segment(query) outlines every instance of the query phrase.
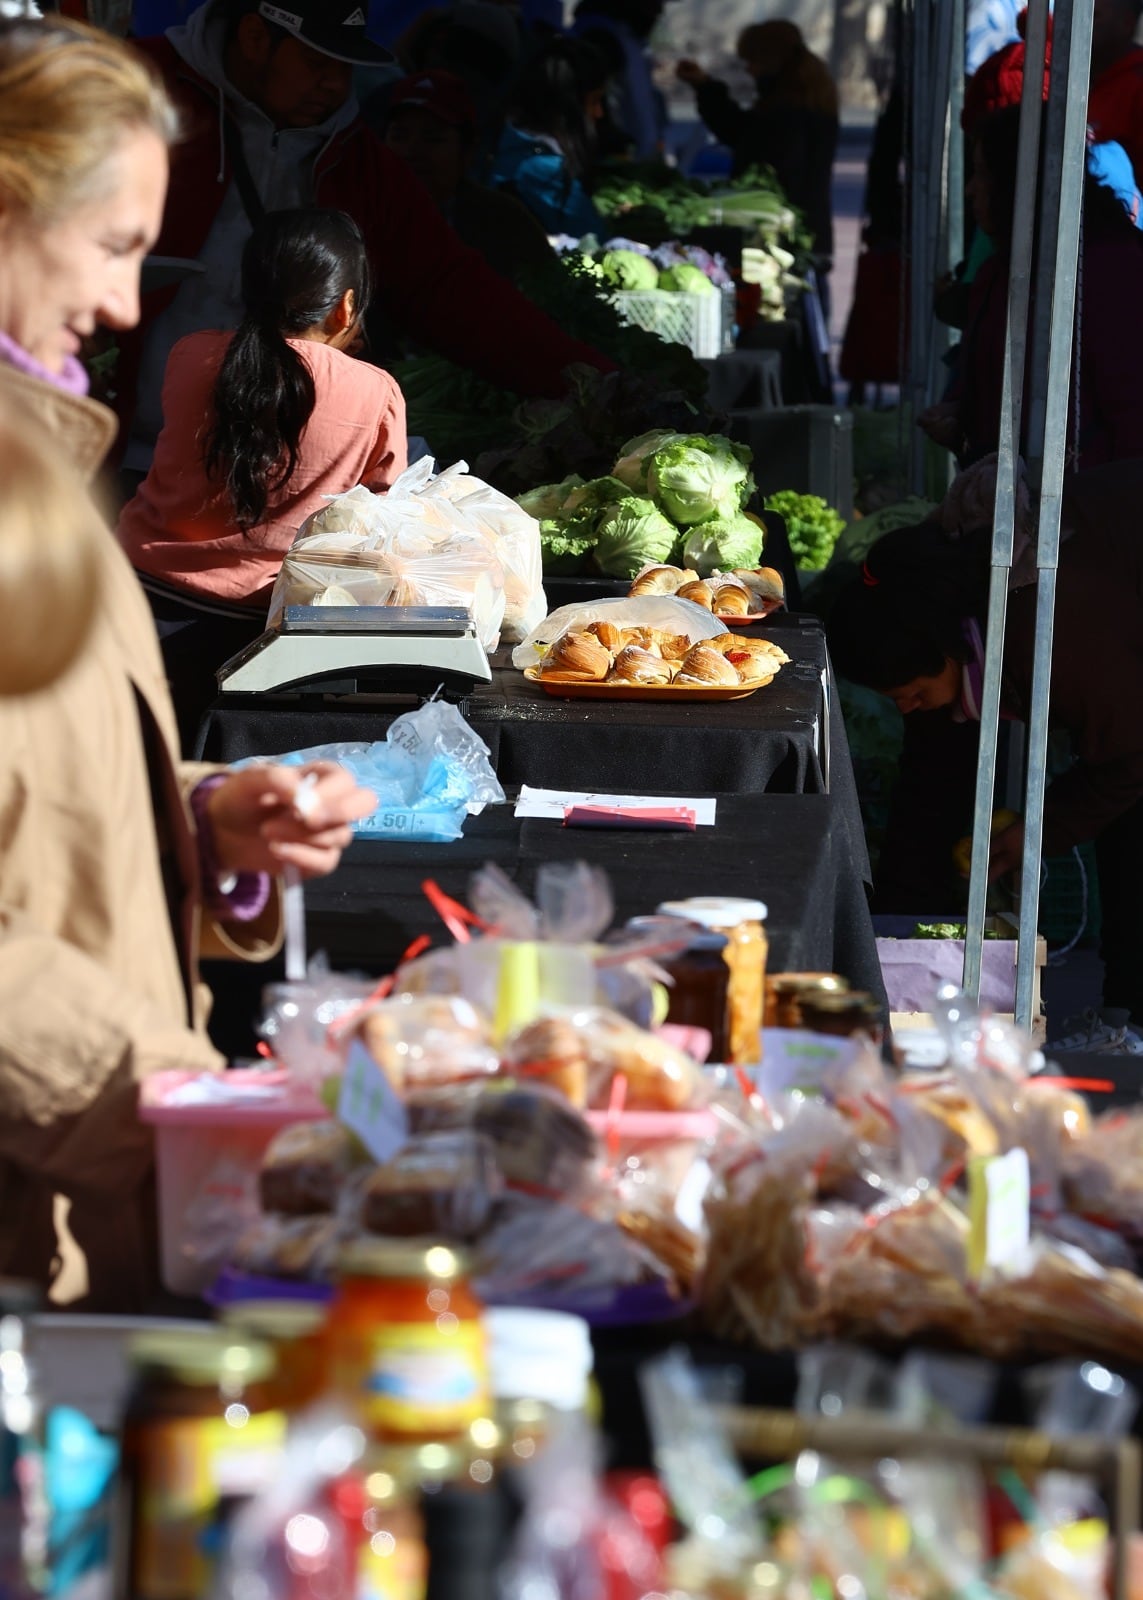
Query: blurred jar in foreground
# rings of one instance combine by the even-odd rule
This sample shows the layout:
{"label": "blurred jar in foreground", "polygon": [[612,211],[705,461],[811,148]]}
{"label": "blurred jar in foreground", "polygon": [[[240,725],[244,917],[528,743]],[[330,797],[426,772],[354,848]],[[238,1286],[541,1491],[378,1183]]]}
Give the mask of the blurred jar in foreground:
{"label": "blurred jar in foreground", "polygon": [[765,1026],[786,1029],[797,1029],[805,1026],[802,1011],[802,997],[812,1000],[818,994],[838,994],[848,990],[848,982],[837,974],[820,972],[789,972],[774,974],[765,981]]}
{"label": "blurred jar in foreground", "polygon": [[722,935],[727,941],[722,956],[728,972],[726,999],[726,1052],[720,1057],[712,1051],[712,1058],[736,1064],[753,1064],[761,1058],[765,976],[768,952],[765,925],[768,907],[758,900],[723,897],[702,897],[665,902],[658,907],[659,914],[691,921],[707,931]]}

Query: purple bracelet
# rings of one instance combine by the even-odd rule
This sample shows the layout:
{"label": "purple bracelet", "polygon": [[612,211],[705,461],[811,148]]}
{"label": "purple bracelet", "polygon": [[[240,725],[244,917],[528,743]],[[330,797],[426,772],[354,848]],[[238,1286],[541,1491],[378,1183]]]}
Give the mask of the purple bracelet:
{"label": "purple bracelet", "polygon": [[212,830],[207,808],[211,792],[227,779],[227,774],[217,774],[202,781],[191,793],[190,802],[196,825],[205,909],[216,921],[245,923],[255,921],[268,906],[271,892],[271,876],[266,873],[224,873],[216,859]]}

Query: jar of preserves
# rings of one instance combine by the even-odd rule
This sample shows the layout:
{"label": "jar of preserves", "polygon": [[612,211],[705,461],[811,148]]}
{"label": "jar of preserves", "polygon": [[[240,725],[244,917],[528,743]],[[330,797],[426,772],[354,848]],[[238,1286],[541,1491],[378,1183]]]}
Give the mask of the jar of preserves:
{"label": "jar of preserves", "polygon": [[240,1301],[228,1306],[221,1314],[223,1324],[240,1336],[265,1341],[273,1346],[276,1362],[273,1390],[283,1410],[290,1414],[303,1409],[321,1395],[326,1377],[325,1331],[328,1307],[322,1302],[298,1299]]}
{"label": "jar of preserves", "polygon": [[[665,954],[656,954],[655,961],[673,980],[667,995],[665,1021],[682,1026],[702,1028],[711,1034],[711,1042],[708,1060],[725,1062],[729,1048],[728,1029],[728,988],[730,975],[725,956],[728,941],[724,934],[695,926],[684,949]],[[662,925],[661,918],[639,917],[628,920],[627,929],[650,936]]]}
{"label": "jar of preserves", "polygon": [[468,1283],[464,1254],[442,1244],[389,1240],[360,1240],[346,1247],[339,1257],[340,1290],[331,1309],[327,1336],[334,1387],[352,1403],[375,1438],[383,1442],[447,1441],[461,1436],[490,1411],[486,1348],[480,1305]]}
{"label": "jar of preserves", "polygon": [[802,994],[812,997],[820,993],[842,993],[848,990],[848,982],[837,974],[821,972],[791,972],[776,974],[766,979],[765,1026],[794,1030],[803,1027],[801,1001]]}
{"label": "jar of preserves", "polygon": [[804,1027],[814,1032],[843,1037],[863,1034],[877,1044],[881,1043],[884,1031],[881,1005],[870,995],[861,991],[846,991],[838,993],[821,992],[813,995],[802,995],[800,1002]]}
{"label": "jar of preserves", "polygon": [[286,1418],[270,1396],[275,1360],[271,1346],[206,1327],[200,1332],[158,1330],[136,1336],[128,1350],[136,1375],[123,1426],[116,1592],[126,1600],[197,1600],[210,1590],[221,1530],[237,1504],[263,1490],[274,1478],[285,1442]]}
{"label": "jar of preserves", "polygon": [[739,1064],[756,1063],[761,1057],[765,974],[768,948],[765,930],[767,907],[762,901],[727,897],[699,897],[685,900],[665,902],[658,907],[659,914],[686,919],[707,931],[722,935],[727,942],[721,956],[727,970],[726,1013],[726,1051],[720,1055],[711,1050],[713,1059]]}

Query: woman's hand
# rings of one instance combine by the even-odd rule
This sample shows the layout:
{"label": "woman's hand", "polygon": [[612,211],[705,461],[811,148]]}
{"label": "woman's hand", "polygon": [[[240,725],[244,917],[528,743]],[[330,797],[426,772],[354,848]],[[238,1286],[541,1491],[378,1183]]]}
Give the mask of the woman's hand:
{"label": "woman's hand", "polygon": [[675,71],[678,80],[693,87],[696,87],[707,81],[709,75],[700,64],[690,59],[682,59],[677,63]]}
{"label": "woman's hand", "polygon": [[[224,872],[277,874],[287,867],[294,867],[304,879],[333,872],[352,837],[351,823],[370,815],[376,807],[376,796],[358,786],[349,772],[334,762],[316,761],[298,769],[271,764],[234,771],[210,793],[206,808],[212,835],[215,859]],[[298,805],[300,784],[308,773],[316,780]]]}
{"label": "woman's hand", "polygon": [[988,877],[989,883],[1022,867],[1024,846],[1024,823],[1021,819],[991,837]]}

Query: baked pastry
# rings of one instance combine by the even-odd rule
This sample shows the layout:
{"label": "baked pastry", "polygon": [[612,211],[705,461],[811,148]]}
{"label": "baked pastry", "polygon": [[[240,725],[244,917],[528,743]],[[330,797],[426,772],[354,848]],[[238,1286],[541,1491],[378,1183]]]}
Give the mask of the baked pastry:
{"label": "baked pastry", "polygon": [[775,568],[761,567],[754,569],[734,569],[733,576],[761,601],[784,603],[785,597],[784,581],[781,574]]}
{"label": "baked pastry", "polygon": [[628,645],[623,648],[615,658],[612,670],[608,676],[607,682],[624,682],[646,685],[664,685],[670,683],[676,671],[676,667],[658,655],[634,645]]}
{"label": "baked pastry", "polygon": [[679,683],[736,686],[742,682],[737,668],[721,653],[700,643],[692,648],[682,662],[675,681]]}
{"label": "baked pastry", "polygon": [[459,996],[404,994],[378,1003],[362,1017],[358,1030],[363,1043],[399,1094],[434,1085],[460,1082],[496,1073],[497,1056],[489,1041],[487,1027],[471,1003]]}
{"label": "baked pastry", "polygon": [[580,1032],[572,1023],[562,1018],[544,1017],[529,1025],[516,1035],[505,1052],[504,1063],[507,1069],[526,1077],[538,1079],[561,1091],[572,1105],[582,1108],[587,1102],[588,1058]]}
{"label": "baked pastry", "polygon": [[623,630],[613,623],[603,620],[590,623],[585,631],[595,636],[604,647],[614,654],[622,647],[623,639]]}
{"label": "baked pastry", "polygon": [[747,616],[751,609],[751,594],[739,583],[723,583],[714,588],[712,600],[712,609],[717,614],[726,615]]}
{"label": "baked pastry", "polygon": [[563,1095],[545,1085],[494,1085],[483,1091],[474,1113],[474,1127],[491,1145],[498,1168],[508,1184],[529,1190],[571,1196],[580,1189],[597,1154],[596,1138],[581,1115],[569,1105]]}
{"label": "baked pastry", "polygon": [[711,584],[705,580],[694,580],[683,584],[676,592],[676,598],[689,600],[704,607],[708,610],[712,609],[713,595],[713,589]]}
{"label": "baked pastry", "polygon": [[701,1080],[701,1071],[692,1060],[654,1034],[645,1031],[618,1014],[604,1010],[592,1013],[580,1026],[590,1058],[589,1104],[606,1109],[615,1075],[622,1072],[626,1080],[625,1107],[634,1110],[680,1110],[691,1104]]}
{"label": "baked pastry", "polygon": [[483,1138],[468,1132],[430,1133],[410,1140],[389,1163],[374,1172],[361,1191],[361,1222],[367,1231],[389,1237],[413,1237],[432,1236],[458,1240],[472,1239],[486,1221],[494,1195],[502,1187],[490,1147]]}
{"label": "baked pastry", "polygon": [[233,1249],[233,1262],[239,1267],[252,1274],[293,1279],[319,1280],[328,1276],[345,1233],[345,1226],[336,1216],[263,1217],[243,1231]]}
{"label": "baked pastry", "polygon": [[789,662],[790,658],[780,646],[767,639],[742,636],[728,632],[702,642],[724,655],[731,656],[751,655],[768,657],[781,665]]}
{"label": "baked pastry", "polygon": [[681,661],[692,647],[692,640],[685,634],[674,635],[661,632],[658,637],[658,648],[664,660],[676,663]]}
{"label": "baked pastry", "polygon": [[264,1211],[292,1216],[328,1215],[336,1210],[342,1186],[353,1164],[353,1148],[350,1135],[340,1123],[333,1121],[296,1123],[282,1130],[274,1137],[264,1155],[259,1180],[260,1199]]}
{"label": "baked pastry", "polygon": [[629,592],[629,596],[675,594],[682,584],[697,579],[698,573],[688,569],[684,570],[668,565],[655,565],[647,568],[636,577]]}
{"label": "baked pastry", "polygon": [[646,627],[630,627],[622,631],[620,648],[631,645],[647,650],[654,654],[661,654],[660,640],[665,636],[657,629]]}
{"label": "baked pastry", "polygon": [[541,676],[573,681],[602,681],[607,675],[612,663],[611,653],[595,635],[586,631],[570,630],[554,641],[544,658],[540,670]]}

